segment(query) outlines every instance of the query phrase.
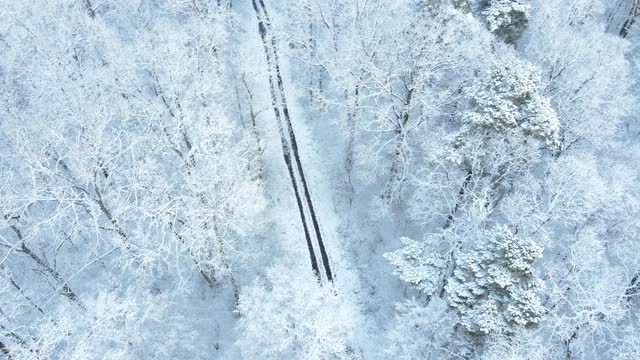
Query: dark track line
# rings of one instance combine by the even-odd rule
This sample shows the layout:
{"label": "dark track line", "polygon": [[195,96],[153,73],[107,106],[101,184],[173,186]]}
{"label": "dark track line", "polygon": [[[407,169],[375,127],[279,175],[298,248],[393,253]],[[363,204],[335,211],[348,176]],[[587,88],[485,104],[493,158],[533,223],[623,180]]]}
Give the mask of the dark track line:
{"label": "dark track line", "polygon": [[[280,94],[280,101],[285,120],[294,157],[301,181],[307,205],[309,209],[310,215],[319,247],[325,273],[329,281],[333,282],[333,274],[331,270],[327,253],[323,241],[319,225],[306,180],[300,158],[296,139],[288,109],[287,100],[286,101],[284,86],[278,59],[277,43],[275,37],[272,33],[272,29],[271,22],[269,17],[263,0],[258,0],[261,8],[264,14],[264,18],[266,22],[266,28],[271,34],[271,45],[273,49],[275,73]],[[254,10],[259,11],[256,6],[256,1],[253,0]],[[261,22],[260,16],[258,14],[259,22]],[[263,43],[266,44],[266,39]]]}
{"label": "dark track line", "polygon": [[[291,159],[291,153],[290,146],[286,138],[284,128],[282,124],[282,116],[278,107],[276,91],[274,84],[273,73],[269,70],[269,82],[271,95],[272,105],[275,115],[280,137],[282,147],[283,155],[291,181],[298,207],[308,249],[310,257],[312,269],[316,277],[320,278],[319,269],[304,212],[304,207],[300,195]],[[272,63],[266,36],[266,28],[262,20],[255,0],[252,0],[254,11],[255,9],[258,21],[259,32],[263,43],[268,67],[272,68]]]}

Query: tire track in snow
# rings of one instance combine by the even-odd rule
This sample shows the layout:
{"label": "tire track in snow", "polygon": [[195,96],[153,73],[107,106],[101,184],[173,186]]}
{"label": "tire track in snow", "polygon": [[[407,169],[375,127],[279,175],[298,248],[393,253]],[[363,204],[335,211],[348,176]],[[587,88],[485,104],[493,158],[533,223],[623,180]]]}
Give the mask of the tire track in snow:
{"label": "tire track in snow", "polygon": [[[283,152],[298,204],[312,263],[312,268],[319,278],[319,274],[314,250],[310,240],[306,219],[299,194],[295,173],[291,161],[291,153],[293,155],[306,202],[314,230],[326,276],[329,282],[333,282],[333,274],[331,270],[328,257],[311,197],[300,158],[297,144],[286,100],[284,86],[279,63],[277,48],[277,44],[266,8],[263,0],[252,0],[253,8],[257,16],[259,31],[267,60],[268,72],[272,102],[280,134]],[[284,133],[283,119],[287,126],[288,140]],[[272,42],[266,41],[268,36]],[[277,92],[274,84],[277,83]],[[281,114],[280,107],[283,109]],[[274,73],[276,78],[274,82]]]}

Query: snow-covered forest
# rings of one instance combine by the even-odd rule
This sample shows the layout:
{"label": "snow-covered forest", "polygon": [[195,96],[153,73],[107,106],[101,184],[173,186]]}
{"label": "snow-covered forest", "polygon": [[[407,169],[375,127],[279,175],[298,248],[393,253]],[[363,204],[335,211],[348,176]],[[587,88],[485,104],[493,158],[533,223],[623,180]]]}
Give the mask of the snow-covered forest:
{"label": "snow-covered forest", "polygon": [[511,360],[640,359],[640,0],[0,0],[0,359],[311,359],[458,359]]}

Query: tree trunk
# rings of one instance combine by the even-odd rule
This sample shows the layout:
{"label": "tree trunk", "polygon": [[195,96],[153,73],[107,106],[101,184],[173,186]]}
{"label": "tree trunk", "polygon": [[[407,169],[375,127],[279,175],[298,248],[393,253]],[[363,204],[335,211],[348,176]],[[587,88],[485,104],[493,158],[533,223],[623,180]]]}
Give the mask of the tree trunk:
{"label": "tree trunk", "polygon": [[86,308],[75,293],[57,271],[50,266],[47,262],[32,251],[26,244],[20,229],[14,225],[9,226],[14,232],[21,246],[19,251],[30,257],[41,269],[50,274],[52,278],[62,286],[62,290],[61,294],[69,299],[86,312]]}
{"label": "tree trunk", "polygon": [[359,103],[359,98],[360,88],[357,84],[354,91],[354,99],[353,106],[347,115],[347,124],[348,130],[346,147],[345,152],[346,153],[345,160],[345,168],[350,194],[350,205],[351,203],[354,190],[352,180],[352,175],[355,158],[354,150],[356,131],[356,120]]}
{"label": "tree trunk", "polygon": [[640,0],[633,0],[626,15],[626,18],[622,25],[619,35],[623,38],[626,38],[630,32],[638,16],[640,16]]}
{"label": "tree trunk", "polygon": [[406,137],[406,132],[405,128],[409,121],[410,117],[410,110],[414,89],[405,85],[406,91],[401,112],[398,116],[394,132],[395,138],[396,136],[395,146],[389,178],[385,186],[385,189],[382,197],[388,202],[392,202],[396,198],[396,194],[400,191],[396,190],[404,180],[404,176],[400,176],[401,159],[403,153],[402,149],[404,141]]}
{"label": "tree trunk", "polygon": [[629,284],[629,287],[625,290],[625,295],[629,301],[634,295],[640,294],[640,272],[637,272],[632,278]]}
{"label": "tree trunk", "polygon": [[91,2],[91,0],[84,0],[84,4],[88,14],[92,19],[96,17],[95,11]]}

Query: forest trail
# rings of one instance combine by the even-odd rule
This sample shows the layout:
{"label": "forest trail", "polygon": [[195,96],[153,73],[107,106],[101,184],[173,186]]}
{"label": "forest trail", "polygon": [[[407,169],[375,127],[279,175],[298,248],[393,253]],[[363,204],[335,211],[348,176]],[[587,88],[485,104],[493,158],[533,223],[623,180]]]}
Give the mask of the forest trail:
{"label": "forest trail", "polygon": [[[320,254],[326,278],[329,282],[333,282],[333,274],[326,249],[324,244],[320,227],[303,168],[287,102],[279,59],[277,41],[275,37],[270,19],[263,0],[251,0],[258,22],[258,29],[265,53],[268,75],[269,86],[271,97],[271,102],[279,132],[283,156],[289,175],[296,200],[310,258],[312,269],[316,276],[321,279],[320,272],[311,235],[307,221],[311,219],[313,232]],[[303,191],[304,202],[301,198],[300,187]],[[292,155],[295,162],[295,168],[292,162]]]}

